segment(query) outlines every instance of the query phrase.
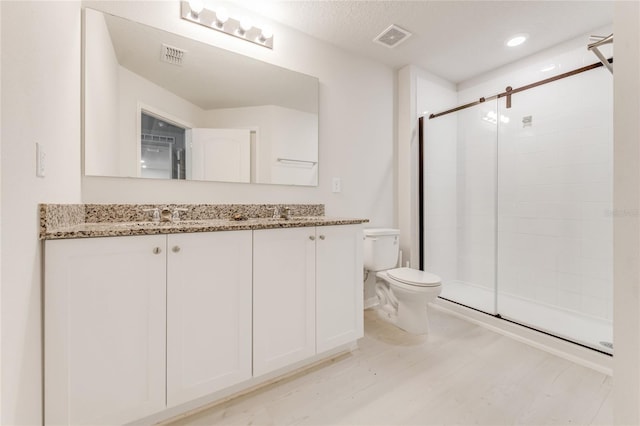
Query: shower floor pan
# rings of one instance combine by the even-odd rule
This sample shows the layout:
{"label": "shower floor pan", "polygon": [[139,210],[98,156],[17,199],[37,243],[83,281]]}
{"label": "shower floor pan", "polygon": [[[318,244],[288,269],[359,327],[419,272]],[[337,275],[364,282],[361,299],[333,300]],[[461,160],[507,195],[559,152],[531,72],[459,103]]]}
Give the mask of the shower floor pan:
{"label": "shower floor pan", "polygon": [[594,349],[609,354],[613,354],[613,332],[612,321],[594,317],[536,301],[504,293],[499,294],[497,313],[494,308],[494,290],[479,285],[458,281],[444,281],[441,297],[490,314],[498,313],[501,317],[538,330]]}

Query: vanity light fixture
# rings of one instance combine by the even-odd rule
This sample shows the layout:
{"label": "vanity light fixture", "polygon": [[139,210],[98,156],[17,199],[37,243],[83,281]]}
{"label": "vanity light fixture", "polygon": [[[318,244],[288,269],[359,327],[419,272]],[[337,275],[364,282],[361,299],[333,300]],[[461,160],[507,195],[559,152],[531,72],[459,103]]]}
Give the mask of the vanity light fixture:
{"label": "vanity light fixture", "polygon": [[274,36],[271,29],[256,27],[248,17],[239,18],[235,18],[229,15],[225,9],[221,8],[215,10],[207,9],[202,0],[183,0],[181,3],[181,18],[198,24],[256,44],[273,50],[273,42]]}

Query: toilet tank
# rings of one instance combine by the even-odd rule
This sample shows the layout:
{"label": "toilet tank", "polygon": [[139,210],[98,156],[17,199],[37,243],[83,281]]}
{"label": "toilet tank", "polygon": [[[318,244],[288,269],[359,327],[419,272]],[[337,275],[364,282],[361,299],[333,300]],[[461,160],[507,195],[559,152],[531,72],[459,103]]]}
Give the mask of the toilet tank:
{"label": "toilet tank", "polygon": [[363,252],[364,268],[369,271],[381,271],[391,269],[397,266],[399,251],[399,229],[377,228],[364,229],[364,248]]}

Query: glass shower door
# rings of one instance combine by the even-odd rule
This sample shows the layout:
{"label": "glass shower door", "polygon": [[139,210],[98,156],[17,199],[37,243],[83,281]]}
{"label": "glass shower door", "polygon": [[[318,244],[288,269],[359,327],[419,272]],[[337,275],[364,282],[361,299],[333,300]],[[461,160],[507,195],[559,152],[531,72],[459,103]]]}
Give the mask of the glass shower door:
{"label": "glass shower door", "polygon": [[424,154],[424,250],[425,270],[440,275],[443,283],[441,297],[495,315],[496,269],[496,187],[497,121],[497,101],[488,101],[477,106],[431,120],[425,125]]}
{"label": "glass shower door", "polygon": [[606,70],[595,70],[512,95],[512,108],[506,108],[505,98],[499,99],[498,118],[498,137],[497,312],[503,317],[602,351],[611,352],[612,330],[612,141],[612,78]]}

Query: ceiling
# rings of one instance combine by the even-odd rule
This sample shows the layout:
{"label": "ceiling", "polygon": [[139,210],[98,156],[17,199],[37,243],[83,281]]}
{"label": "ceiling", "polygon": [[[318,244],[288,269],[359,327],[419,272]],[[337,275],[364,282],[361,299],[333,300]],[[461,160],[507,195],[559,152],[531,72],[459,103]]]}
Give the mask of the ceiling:
{"label": "ceiling", "polygon": [[[324,41],[396,68],[412,63],[457,84],[478,75],[601,27],[610,25],[613,21],[613,1],[562,1],[558,0],[540,1],[460,1],[406,0],[384,1],[350,0],[234,0],[233,3]],[[373,39],[391,24],[395,24],[413,33],[411,37],[393,49],[374,43]],[[505,41],[516,33],[528,33],[529,40],[517,48],[506,48]],[[214,8],[213,1],[205,0],[210,6]],[[277,32],[274,41],[277,47]]]}

